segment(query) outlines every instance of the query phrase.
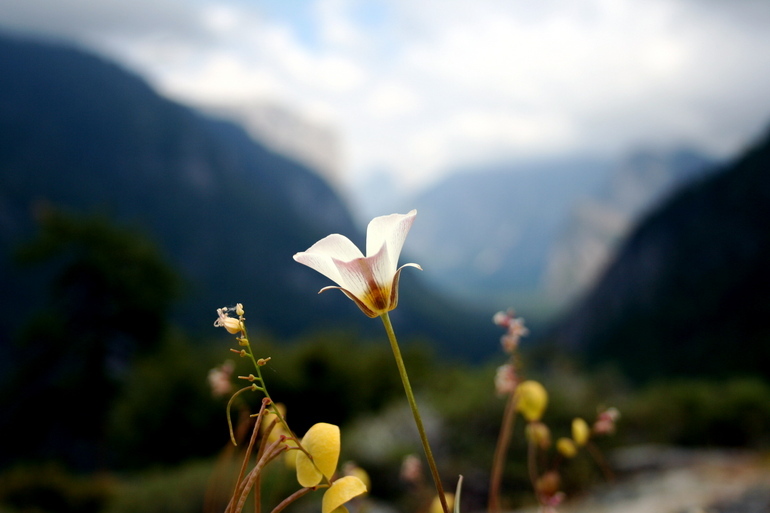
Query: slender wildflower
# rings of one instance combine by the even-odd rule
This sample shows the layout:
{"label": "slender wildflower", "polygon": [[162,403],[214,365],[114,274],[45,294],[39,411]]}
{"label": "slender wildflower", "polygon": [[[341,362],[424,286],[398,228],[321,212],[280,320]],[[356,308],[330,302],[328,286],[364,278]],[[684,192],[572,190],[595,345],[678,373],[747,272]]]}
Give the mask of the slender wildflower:
{"label": "slender wildflower", "polygon": [[403,385],[420,437],[443,511],[449,513],[449,508],[439,474],[408,377],[398,344],[388,313],[397,307],[399,278],[403,268],[409,266],[421,269],[418,264],[410,263],[398,267],[398,260],[406,238],[416,216],[416,209],[406,214],[393,214],[374,218],[367,227],[366,256],[344,235],[332,234],[320,240],[305,251],[294,254],[294,260],[315,270],[333,281],[338,285],[324,287],[320,292],[332,289],[339,289],[349,298],[370,318],[380,317],[386,330]]}
{"label": "slender wildflower", "polygon": [[[232,443],[236,444],[230,413],[231,405],[239,395],[248,391],[260,391],[264,396],[243,461],[231,499],[224,513],[241,513],[249,494],[254,490],[255,511],[260,512],[261,495],[259,489],[262,473],[266,465],[287,451],[297,450],[297,479],[302,488],[284,500],[274,509],[276,513],[307,493],[318,488],[326,488],[323,500],[323,513],[331,513],[326,504],[334,504],[334,509],[367,491],[367,487],[358,477],[350,476],[335,480],[334,476],[341,448],[339,427],[329,424],[319,423],[312,426],[301,440],[289,428],[282,407],[273,402],[262,374],[262,368],[271,358],[255,358],[246,330],[243,306],[239,304],[234,308],[221,308],[217,310],[218,317],[213,326],[224,328],[236,337],[241,350],[230,349],[242,357],[251,359],[256,373],[238,378],[252,383],[233,394],[226,408]],[[262,435],[254,466],[251,471],[245,474],[258,434]],[[223,389],[221,370],[210,373],[211,385]],[[265,428],[264,423],[267,416],[272,417],[270,424]],[[235,313],[238,317],[231,317],[230,313]],[[271,436],[274,431],[279,434]]]}

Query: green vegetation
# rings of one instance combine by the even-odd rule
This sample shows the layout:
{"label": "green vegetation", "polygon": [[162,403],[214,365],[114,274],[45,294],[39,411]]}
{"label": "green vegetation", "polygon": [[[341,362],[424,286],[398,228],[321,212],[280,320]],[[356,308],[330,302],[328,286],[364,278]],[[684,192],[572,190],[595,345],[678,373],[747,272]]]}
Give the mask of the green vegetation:
{"label": "green vegetation", "polygon": [[[213,399],[205,388],[205,368],[212,360],[212,352],[228,357],[226,338],[213,336],[205,352],[171,341],[151,358],[140,360],[133,368],[124,391],[111,407],[110,448],[133,471],[125,472],[72,473],[63,467],[11,466],[0,477],[0,503],[10,512],[30,511],[33,504],[40,511],[143,511],[186,512],[203,511],[204,500],[217,504],[217,488],[224,496],[230,491],[227,484],[229,451],[223,401]],[[273,358],[264,369],[276,399],[288,404],[287,416],[299,431],[313,420],[340,422],[343,430],[343,460],[354,460],[369,472],[373,481],[371,498],[399,503],[410,489],[397,478],[403,457],[421,450],[401,397],[398,380],[383,341],[356,346],[351,335],[326,333],[285,345],[256,338],[255,349]],[[544,420],[554,428],[553,437],[568,435],[572,417],[595,418],[597,404],[617,406],[622,413],[617,436],[600,440],[601,449],[609,455],[614,447],[631,443],[649,443],[768,448],[770,428],[770,385],[757,379],[709,380],[662,382],[634,390],[613,372],[585,376],[564,363],[546,370],[531,371],[548,388],[551,398]],[[426,351],[413,346],[405,356],[429,424],[438,430],[436,457],[448,483],[459,473],[466,475],[465,499],[483,507],[490,463],[504,402],[493,393],[494,365],[473,367],[438,362]],[[531,500],[521,418],[515,428],[514,443],[505,474],[505,501],[510,506]],[[567,464],[564,471],[573,492],[604,480],[598,465],[585,453]],[[292,471],[280,470],[279,464],[270,476],[270,492],[291,492],[296,485]],[[71,510],[57,509],[40,502],[44,496],[54,497],[58,504],[75,504]],[[390,447],[388,439],[371,438],[378,432],[404,433]],[[379,451],[361,450],[374,443]],[[219,479],[211,477],[217,467]]]}

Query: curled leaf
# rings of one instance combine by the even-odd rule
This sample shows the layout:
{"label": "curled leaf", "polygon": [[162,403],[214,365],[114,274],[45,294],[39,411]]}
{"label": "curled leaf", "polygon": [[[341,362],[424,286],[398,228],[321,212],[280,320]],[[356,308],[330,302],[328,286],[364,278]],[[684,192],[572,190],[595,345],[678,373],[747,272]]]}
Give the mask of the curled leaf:
{"label": "curled leaf", "polygon": [[303,452],[297,451],[296,464],[297,478],[300,485],[304,487],[312,487],[318,485],[324,476],[330,480],[336,469],[340,453],[340,431],[338,426],[325,423],[317,423],[310,428],[302,439],[301,446],[312,456],[312,460]]}
{"label": "curled leaf", "polygon": [[340,508],[344,509],[344,504],[367,491],[366,485],[358,478],[354,476],[345,476],[335,481],[325,493],[322,500],[322,513],[331,513]]}

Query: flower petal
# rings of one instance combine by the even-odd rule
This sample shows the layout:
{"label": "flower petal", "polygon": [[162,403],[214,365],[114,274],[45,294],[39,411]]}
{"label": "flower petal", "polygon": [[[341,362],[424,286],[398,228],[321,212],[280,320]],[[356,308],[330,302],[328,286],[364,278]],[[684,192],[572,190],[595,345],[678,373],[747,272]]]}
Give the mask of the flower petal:
{"label": "flower petal", "polygon": [[333,260],[348,261],[364,257],[360,250],[346,237],[339,234],[332,234],[317,242],[306,251],[297,253],[293,256],[294,260],[307,266],[326,276],[339,285],[344,286],[340,281],[340,277],[338,269]]}
{"label": "flower petal", "polygon": [[413,263],[404,264],[404,265],[397,269],[393,277],[390,292],[389,309],[392,310],[396,308],[398,304],[399,283],[401,271],[402,271],[404,267],[415,267],[422,271],[422,267],[417,264]]}
{"label": "flower petal", "polygon": [[398,261],[404,242],[417,214],[417,210],[413,210],[406,214],[393,214],[374,218],[369,224],[367,228],[366,255],[371,256],[380,251],[383,244],[387,245],[387,250],[389,262],[387,267],[389,275],[395,273]]}
{"label": "flower petal", "polygon": [[369,307],[372,311],[382,313],[389,310],[392,279],[393,275],[387,273],[387,250],[384,245],[379,252],[373,256],[365,258],[361,258],[348,262],[343,262],[335,259],[334,262],[340,275],[340,285],[350,294]]}
{"label": "flower petal", "polygon": [[368,305],[364,303],[351,293],[345,289],[341,287],[337,286],[328,286],[321,289],[318,293],[321,293],[331,289],[336,289],[341,291],[359,307],[368,317],[372,318],[376,317],[381,314],[372,310]]}
{"label": "flower petal", "polygon": [[322,500],[322,513],[331,513],[339,507],[359,495],[366,493],[367,489],[365,484],[357,477],[353,476],[345,476],[335,481],[325,493]]}

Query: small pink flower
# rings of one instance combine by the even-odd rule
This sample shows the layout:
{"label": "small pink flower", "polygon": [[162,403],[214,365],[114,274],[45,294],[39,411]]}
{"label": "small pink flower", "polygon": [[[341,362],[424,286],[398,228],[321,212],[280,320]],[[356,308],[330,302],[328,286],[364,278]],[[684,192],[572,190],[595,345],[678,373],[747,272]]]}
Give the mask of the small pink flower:
{"label": "small pink flower", "polygon": [[494,314],[493,318],[493,322],[495,325],[508,329],[510,322],[513,318],[514,314],[513,310],[509,310],[508,312],[504,312],[500,311]]}
{"label": "small pink flower", "polygon": [[423,478],[423,469],[421,459],[413,454],[409,454],[403,459],[400,471],[400,477],[405,483],[415,485],[420,483]]}
{"label": "small pink flower", "polygon": [[509,333],[507,333],[500,338],[501,345],[505,353],[510,354],[514,353],[517,350],[520,339],[520,337],[514,336]]}
{"label": "small pink flower", "polygon": [[503,351],[509,354],[514,353],[518,347],[521,336],[526,336],[530,331],[524,326],[524,319],[515,317],[514,311],[512,309],[507,312],[497,312],[493,317],[493,322],[497,325],[506,329],[508,331],[500,339]]}
{"label": "small pink flower", "polygon": [[221,397],[229,394],[233,388],[231,380],[234,369],[234,365],[233,362],[229,360],[217,367],[209,370],[208,376],[208,380],[213,397]]}
{"label": "small pink flower", "polygon": [[508,329],[510,335],[514,336],[519,337],[525,336],[529,334],[529,330],[524,326],[524,318],[515,318],[511,320],[510,325]]}
{"label": "small pink flower", "polygon": [[495,386],[497,394],[501,396],[510,394],[514,392],[518,383],[514,367],[511,363],[498,367],[495,378]]}
{"label": "small pink flower", "polygon": [[604,411],[600,412],[593,426],[593,432],[598,435],[612,435],[615,431],[615,425],[620,416],[619,412],[616,408],[612,407]]}

